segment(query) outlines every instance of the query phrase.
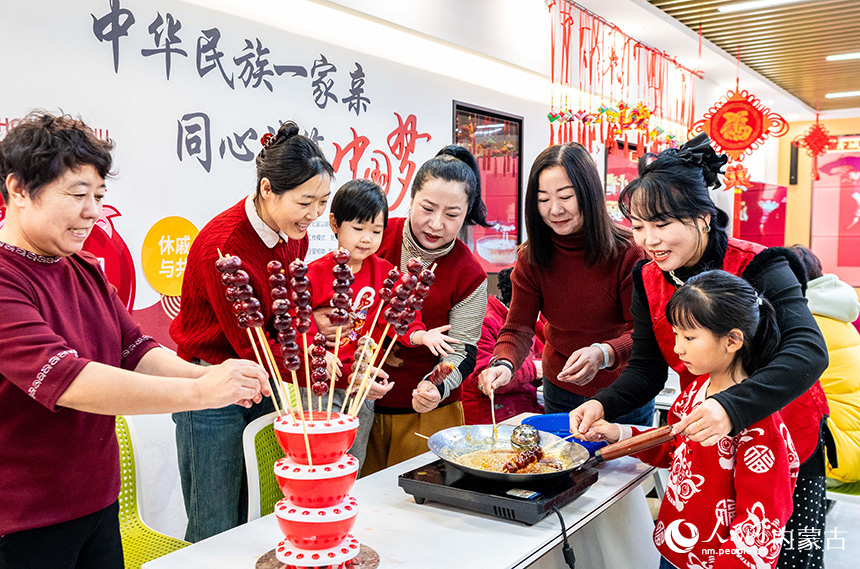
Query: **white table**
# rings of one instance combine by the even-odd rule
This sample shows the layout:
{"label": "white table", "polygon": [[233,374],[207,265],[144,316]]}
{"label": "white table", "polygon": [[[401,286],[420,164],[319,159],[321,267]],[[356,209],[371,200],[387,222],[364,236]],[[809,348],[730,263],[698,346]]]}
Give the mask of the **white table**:
{"label": "white table", "polygon": [[[474,513],[428,500],[420,506],[396,484],[398,475],[435,460],[435,455],[427,453],[357,481],[352,493],[359,503],[359,514],[352,534],[379,553],[382,568],[436,569],[473,568],[488,569],[565,567],[560,553],[561,535],[557,517],[552,514],[537,524],[530,526]],[[599,480],[581,496],[561,510],[581,569],[589,567],[637,568],[658,566],[658,555],[651,541],[653,525],[640,484],[651,476],[653,468],[631,458],[623,458],[598,466]],[[185,569],[199,567],[210,569],[253,569],[257,558],[273,548],[283,537],[272,514],[145,564],[144,569]]]}

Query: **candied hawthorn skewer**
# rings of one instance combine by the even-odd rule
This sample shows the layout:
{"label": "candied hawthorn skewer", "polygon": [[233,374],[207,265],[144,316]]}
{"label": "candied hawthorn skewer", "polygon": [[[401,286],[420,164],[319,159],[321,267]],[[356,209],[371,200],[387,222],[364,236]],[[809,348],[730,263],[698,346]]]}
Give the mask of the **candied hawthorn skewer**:
{"label": "candied hawthorn skewer", "polygon": [[540,460],[544,457],[543,449],[537,445],[527,450],[519,453],[515,456],[503,466],[503,472],[508,473],[515,473]]}
{"label": "candied hawthorn skewer", "polygon": [[310,281],[306,276],[308,269],[307,265],[300,259],[296,259],[289,265],[291,294],[291,299],[296,309],[296,320],[295,324],[296,332],[302,335],[304,354],[305,374],[309,417],[312,417],[312,390],[308,352],[307,333],[311,327],[312,310],[310,306],[311,296],[309,291]]}
{"label": "candied hawthorn skewer", "polygon": [[349,320],[349,315],[352,308],[353,291],[350,287],[354,281],[354,277],[348,263],[350,259],[349,251],[341,247],[333,252],[332,257],[336,264],[333,268],[334,281],[333,286],[334,293],[331,302],[333,310],[329,316],[331,322],[336,328],[336,334],[334,350],[334,360],[331,373],[331,383],[327,405],[327,420],[330,420],[336,378],[338,355],[343,327]]}
{"label": "candied hawthorn skewer", "polygon": [[[226,287],[225,294],[228,302],[232,302],[232,308],[239,327],[246,330],[252,348],[258,363],[262,368],[267,369],[255,342],[251,327],[258,331],[266,319],[260,311],[261,307],[260,301],[253,297],[253,289],[249,283],[250,279],[248,273],[241,269],[243,261],[237,256],[224,256],[218,249],[219,259],[215,261],[216,268],[221,274],[221,282]],[[271,397],[275,411],[280,417],[284,411],[279,407],[273,390]],[[266,359],[271,374],[272,372],[272,362]]]}

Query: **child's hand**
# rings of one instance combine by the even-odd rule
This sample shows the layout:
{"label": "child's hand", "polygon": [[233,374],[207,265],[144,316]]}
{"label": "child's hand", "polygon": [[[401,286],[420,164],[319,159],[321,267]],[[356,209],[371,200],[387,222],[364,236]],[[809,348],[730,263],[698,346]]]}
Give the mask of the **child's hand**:
{"label": "child's hand", "polygon": [[332,326],[329,317],[329,315],[334,308],[326,306],[318,308],[313,311],[313,317],[318,331],[326,336],[326,348],[333,351],[336,335],[336,327]]}
{"label": "child's hand", "polygon": [[620,439],[621,433],[621,429],[617,424],[608,422],[602,419],[600,419],[593,423],[590,429],[595,432],[601,440],[604,440],[610,443],[616,442]]}
{"label": "child's hand", "polygon": [[413,334],[412,342],[417,345],[425,345],[435,356],[450,354],[454,354],[454,348],[449,344],[458,343],[460,341],[443,333],[451,329],[451,325],[445,325],[440,327],[425,331],[418,331]]}

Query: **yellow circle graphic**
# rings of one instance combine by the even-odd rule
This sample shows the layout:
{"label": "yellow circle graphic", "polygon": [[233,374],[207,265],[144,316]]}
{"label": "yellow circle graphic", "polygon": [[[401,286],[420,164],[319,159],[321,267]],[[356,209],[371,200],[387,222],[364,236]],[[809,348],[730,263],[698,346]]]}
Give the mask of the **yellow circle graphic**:
{"label": "yellow circle graphic", "polygon": [[152,287],[161,294],[168,296],[180,296],[182,282],[185,270],[188,254],[191,244],[198,234],[197,228],[189,221],[180,217],[167,217],[156,222],[147,234],[144,240],[142,250],[142,265],[145,276]]}

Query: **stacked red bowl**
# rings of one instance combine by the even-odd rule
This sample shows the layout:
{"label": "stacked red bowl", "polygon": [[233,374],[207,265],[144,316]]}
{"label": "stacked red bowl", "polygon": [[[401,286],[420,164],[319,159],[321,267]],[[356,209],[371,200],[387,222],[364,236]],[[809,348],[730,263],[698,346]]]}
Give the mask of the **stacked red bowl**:
{"label": "stacked red bowl", "polygon": [[[274,470],[279,485],[285,497],[276,504],[275,511],[278,524],[285,537],[275,550],[277,559],[286,565],[286,569],[345,569],[359,551],[358,541],[349,533],[354,525],[358,511],[357,502],[349,494],[358,474],[358,460],[347,452],[355,438],[358,425],[358,419],[349,415],[333,413],[328,421],[324,412],[305,413],[304,424],[289,413],[275,420],[275,435],[286,456],[275,463]],[[305,444],[305,432],[309,440]],[[308,445],[311,461],[308,460]]]}

